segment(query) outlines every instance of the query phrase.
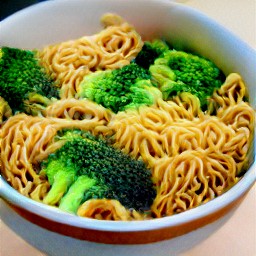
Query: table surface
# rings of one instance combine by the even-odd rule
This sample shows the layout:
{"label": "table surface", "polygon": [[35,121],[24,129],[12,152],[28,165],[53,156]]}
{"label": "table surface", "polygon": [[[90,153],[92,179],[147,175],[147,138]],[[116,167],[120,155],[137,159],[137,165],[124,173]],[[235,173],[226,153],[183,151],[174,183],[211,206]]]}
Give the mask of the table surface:
{"label": "table surface", "polygon": [[[7,207],[3,201],[0,201],[0,256],[10,256],[14,255],[25,256],[38,256],[47,255],[42,251],[48,241],[54,239],[55,243],[51,243],[52,248],[48,248],[48,255],[80,255],[91,255],[95,256],[104,254],[105,256],[110,255],[158,255],[171,256],[175,255],[190,256],[214,256],[218,255],[227,256],[256,256],[256,184],[247,195],[245,199],[235,212],[216,222],[214,229],[207,226],[202,229],[200,233],[193,232],[183,237],[150,245],[136,246],[116,246],[102,245],[91,243],[57,235],[48,231],[37,227],[23,219]],[[250,45],[256,49],[256,0],[251,0],[182,0],[178,1],[195,8],[203,12],[228,28]],[[71,245],[67,249],[66,245],[67,243]],[[73,248],[76,248],[76,254]]]}

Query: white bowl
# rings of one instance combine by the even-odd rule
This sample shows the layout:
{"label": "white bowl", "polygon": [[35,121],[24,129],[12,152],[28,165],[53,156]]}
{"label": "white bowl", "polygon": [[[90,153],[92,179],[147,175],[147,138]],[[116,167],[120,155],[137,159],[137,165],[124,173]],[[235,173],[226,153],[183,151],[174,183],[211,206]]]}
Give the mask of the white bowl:
{"label": "white bowl", "polygon": [[[95,33],[101,29],[99,22],[101,15],[107,12],[113,12],[118,14],[134,25],[137,31],[146,39],[157,37],[164,37],[177,47],[191,50],[205,56],[213,61],[226,73],[237,72],[242,75],[250,93],[250,103],[255,109],[256,105],[255,90],[256,78],[255,74],[256,66],[256,52],[226,29],[221,26],[201,13],[183,5],[173,3],[166,0],[128,0],[124,1],[116,0],[66,0],[45,2],[25,9],[11,16],[0,23],[0,46],[20,47],[30,49],[39,48],[45,45]],[[206,204],[176,215],[153,220],[124,222],[120,221],[102,221],[77,217],[63,212],[59,210],[32,200],[23,196],[16,191],[0,176],[0,195],[15,211],[28,220],[42,227],[55,232],[76,238],[95,242],[115,244],[144,244],[172,238],[182,235],[217,220],[232,210],[238,205],[255,182],[256,178],[256,165],[254,161],[255,151],[252,156],[252,164],[242,179],[233,187],[225,193]]]}

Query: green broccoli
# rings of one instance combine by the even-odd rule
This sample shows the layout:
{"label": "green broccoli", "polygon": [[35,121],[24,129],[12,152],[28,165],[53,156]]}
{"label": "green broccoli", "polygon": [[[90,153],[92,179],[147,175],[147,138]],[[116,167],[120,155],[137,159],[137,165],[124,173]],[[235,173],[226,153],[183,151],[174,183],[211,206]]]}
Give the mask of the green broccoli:
{"label": "green broccoli", "polygon": [[8,117],[12,116],[12,111],[8,103],[1,97],[0,98],[0,126],[1,124],[4,120],[10,118]]}
{"label": "green broccoli", "polygon": [[169,50],[169,48],[167,44],[164,41],[157,39],[153,41],[145,41],[141,51],[139,52],[134,61],[137,64],[142,67],[146,69],[149,69],[150,65],[154,64],[155,59],[161,56],[164,52]]}
{"label": "green broccoli", "polygon": [[53,81],[46,73],[42,67],[41,67],[34,51],[19,49],[18,48],[2,47],[0,50],[0,95],[7,101],[14,112],[20,111],[29,113],[30,114],[35,114],[49,104],[52,98],[58,98],[59,94],[58,90]]}
{"label": "green broccoli", "polygon": [[149,69],[152,76],[152,83],[157,84],[159,88],[163,94],[163,98],[166,100],[180,92],[189,92],[193,94],[199,98],[202,109],[207,106],[207,98],[213,94],[214,89],[218,88],[222,85],[225,80],[225,77],[221,70],[211,61],[205,58],[189,53],[184,52],[182,51],[171,50],[164,52],[163,56],[156,59],[153,65],[151,65]]}
{"label": "green broccoli", "polygon": [[52,205],[57,204],[61,209],[75,214],[80,205],[89,199],[96,198],[116,199],[127,208],[132,208],[138,210],[142,210],[149,209],[156,194],[151,178],[151,174],[142,161],[136,160],[110,145],[105,139],[93,136],[91,133],[74,129],[76,130],[66,130],[60,132],[56,139],[65,141],[63,145],[46,159],[42,164],[42,174],[45,174],[48,178],[51,188],[44,200],[45,203]]}
{"label": "green broccoli", "polygon": [[100,71],[85,76],[83,80],[80,84],[78,90],[78,96],[83,98],[87,98],[99,104],[100,104],[116,113],[119,111],[123,111],[130,108],[136,108],[142,105],[151,105],[155,103],[155,99],[162,96],[162,95],[158,88],[155,87],[151,84],[150,79],[151,77],[148,71],[134,63],[132,63],[119,69],[112,70]]}

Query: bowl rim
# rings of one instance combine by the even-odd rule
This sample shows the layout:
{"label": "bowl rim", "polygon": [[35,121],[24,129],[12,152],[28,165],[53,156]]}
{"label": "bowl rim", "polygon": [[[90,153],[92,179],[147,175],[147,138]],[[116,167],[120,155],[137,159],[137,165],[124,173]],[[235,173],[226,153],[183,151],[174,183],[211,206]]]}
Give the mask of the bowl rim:
{"label": "bowl rim", "polygon": [[[160,218],[138,221],[140,220],[132,221],[111,221],[99,220],[76,216],[62,211],[55,207],[49,206],[26,197],[21,194],[9,185],[2,175],[0,173],[0,197],[8,202],[25,210],[50,220],[60,223],[87,229],[117,232],[122,232],[143,231],[159,229],[178,225],[202,218],[223,208],[231,203],[246,193],[253,185],[256,181],[256,162],[254,161],[248,170],[237,184],[221,195],[208,202],[207,203],[181,213],[174,215]],[[69,1],[60,1],[54,1],[42,2],[24,9],[8,17],[0,22],[0,27],[10,20],[16,15],[23,15],[27,12],[35,8],[40,8],[40,5],[51,5]],[[199,11],[195,10],[191,7],[165,0],[157,0],[160,2],[167,4],[180,6],[186,10],[190,10],[205,17],[210,22],[219,27],[224,28],[219,24]],[[157,2],[154,0],[141,0],[139,1],[152,2]],[[242,41],[230,32],[231,36],[242,42]],[[256,143],[256,139],[254,139],[254,146]],[[76,0],[77,3],[80,0]]]}

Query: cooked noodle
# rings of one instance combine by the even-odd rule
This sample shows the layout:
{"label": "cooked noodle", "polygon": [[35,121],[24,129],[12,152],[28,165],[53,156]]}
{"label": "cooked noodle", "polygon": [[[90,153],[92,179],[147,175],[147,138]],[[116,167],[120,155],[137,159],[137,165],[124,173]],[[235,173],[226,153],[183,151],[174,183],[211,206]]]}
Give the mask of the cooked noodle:
{"label": "cooked noodle", "polygon": [[115,200],[105,199],[91,199],[82,204],[79,208],[77,212],[78,216],[87,217],[102,220],[120,220],[124,221],[133,220],[141,220],[146,219],[146,216],[134,210],[129,210],[122,206],[119,201]]}
{"label": "cooked noodle", "polygon": [[124,21],[121,17],[111,14],[107,14],[102,17],[102,22],[105,27],[102,31],[97,34],[90,36],[84,36],[80,38],[45,47],[39,54],[39,58],[42,64],[53,78],[58,81],[62,88],[62,98],[73,98],[77,90],[77,88],[85,75],[98,70],[114,69],[119,68],[130,63],[131,60],[136,56],[143,46],[143,42],[140,36],[131,25]]}
{"label": "cooked noodle", "polygon": [[[174,214],[202,204],[221,194],[238,181],[237,177],[247,163],[247,154],[252,140],[254,119],[254,110],[245,102],[241,101],[241,97],[236,97],[237,103],[234,98],[230,93],[231,101],[225,100],[227,106],[224,112],[220,107],[217,111],[217,117],[202,113],[198,109],[192,110],[193,104],[187,109],[188,103],[193,102],[190,97],[177,97],[171,102],[166,102],[159,100],[156,106],[148,107],[143,107],[137,111],[120,112],[112,119],[108,126],[111,130],[115,140],[115,146],[138,159],[142,158],[152,170],[153,178],[157,186],[157,196],[152,207],[153,214],[158,217]],[[233,83],[233,90],[236,84],[239,91],[246,91],[241,84]],[[212,98],[216,98],[223,89],[222,87]],[[229,76],[223,88],[231,81]]]}
{"label": "cooked noodle", "polygon": [[[105,125],[108,121],[110,117],[109,111],[89,101],[71,99],[57,102],[49,107],[46,111],[46,117],[34,117],[23,114],[19,114],[9,118],[1,130],[1,147],[2,173],[10,184],[22,194],[37,200],[41,200],[45,195],[49,186],[48,181],[38,174],[38,165],[43,160],[51,153],[63,145],[63,142],[53,140],[58,130],[66,128],[80,128],[80,129],[93,132],[95,129]],[[81,114],[82,120],[77,120]]]}

